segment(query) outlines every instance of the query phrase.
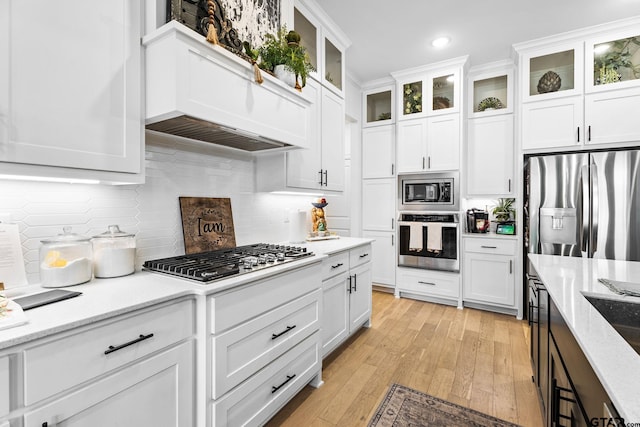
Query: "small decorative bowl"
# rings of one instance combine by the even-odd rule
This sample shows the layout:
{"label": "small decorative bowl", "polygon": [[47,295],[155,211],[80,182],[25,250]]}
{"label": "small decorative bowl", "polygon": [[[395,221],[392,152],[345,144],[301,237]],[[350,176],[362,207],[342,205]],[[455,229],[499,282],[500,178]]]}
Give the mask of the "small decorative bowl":
{"label": "small decorative bowl", "polygon": [[317,203],[313,202],[311,203],[314,207],[319,208],[323,208],[327,206],[329,204],[325,202],[326,203]]}

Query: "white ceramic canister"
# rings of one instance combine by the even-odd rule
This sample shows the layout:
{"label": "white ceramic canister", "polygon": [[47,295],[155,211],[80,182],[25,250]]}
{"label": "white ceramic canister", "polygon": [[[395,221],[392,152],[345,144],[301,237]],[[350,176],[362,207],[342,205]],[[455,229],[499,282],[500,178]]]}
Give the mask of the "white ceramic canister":
{"label": "white ceramic canister", "polygon": [[94,274],[96,278],[107,278],[118,277],[134,273],[135,269],[135,254],[136,250],[135,235],[121,231],[117,225],[110,225],[105,233],[94,236],[92,240],[94,255]]}
{"label": "white ceramic canister", "polygon": [[89,238],[71,232],[71,227],[63,227],[63,233],[55,237],[41,241],[42,245],[40,249],[40,274],[41,286],[49,288],[62,287],[76,285],[90,281],[92,278],[92,246]]}

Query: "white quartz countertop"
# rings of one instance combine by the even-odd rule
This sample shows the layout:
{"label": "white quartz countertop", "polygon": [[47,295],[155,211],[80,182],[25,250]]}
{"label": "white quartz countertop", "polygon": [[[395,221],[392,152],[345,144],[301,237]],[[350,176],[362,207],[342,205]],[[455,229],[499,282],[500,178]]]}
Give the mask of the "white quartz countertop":
{"label": "white quartz countertop", "polygon": [[[32,340],[92,323],[143,308],[177,299],[207,295],[224,291],[320,262],[329,254],[371,243],[371,239],[341,238],[335,240],[310,243],[303,245],[315,253],[315,256],[251,273],[225,279],[207,284],[162,274],[143,271],[124,277],[107,279],[94,279],[88,283],[66,288],[71,290],[83,292],[81,296],[25,311],[29,323],[16,327],[0,330],[0,350]],[[49,290],[37,285],[5,290],[6,297],[11,298]]]}
{"label": "white quartz countertop", "polygon": [[640,262],[633,262],[528,254],[532,264],[584,353],[621,416],[628,422],[640,422],[640,356],[618,333],[591,304],[582,294],[596,294],[600,297],[640,303],[640,297],[621,296],[614,293],[598,281],[598,277],[621,281],[640,282]]}

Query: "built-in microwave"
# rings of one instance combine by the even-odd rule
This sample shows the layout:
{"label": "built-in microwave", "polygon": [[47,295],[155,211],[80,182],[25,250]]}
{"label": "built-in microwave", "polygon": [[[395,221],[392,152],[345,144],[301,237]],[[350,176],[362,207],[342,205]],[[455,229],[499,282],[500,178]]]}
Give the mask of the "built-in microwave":
{"label": "built-in microwave", "polygon": [[459,174],[456,172],[447,172],[445,173],[431,173],[415,175],[399,175],[399,210],[409,211],[413,210],[446,211],[459,211],[458,193],[459,183]]}

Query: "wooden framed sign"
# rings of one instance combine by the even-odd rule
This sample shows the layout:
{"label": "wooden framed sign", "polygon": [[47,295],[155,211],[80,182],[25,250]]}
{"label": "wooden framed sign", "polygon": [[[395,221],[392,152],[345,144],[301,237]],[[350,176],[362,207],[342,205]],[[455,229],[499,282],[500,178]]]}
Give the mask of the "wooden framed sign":
{"label": "wooden framed sign", "polygon": [[185,250],[186,254],[191,254],[235,247],[236,243],[230,199],[224,198],[179,197],[182,221]]}

